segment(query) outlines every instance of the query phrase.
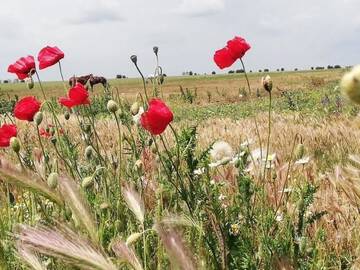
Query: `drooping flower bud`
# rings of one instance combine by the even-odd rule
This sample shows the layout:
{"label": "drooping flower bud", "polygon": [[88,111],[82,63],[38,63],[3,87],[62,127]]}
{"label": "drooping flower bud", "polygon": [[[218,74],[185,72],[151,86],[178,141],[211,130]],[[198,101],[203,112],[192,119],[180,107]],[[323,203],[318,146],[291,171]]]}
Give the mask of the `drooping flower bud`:
{"label": "drooping flower bud", "polygon": [[87,146],[85,150],[85,156],[88,160],[91,159],[91,158],[93,154],[93,147],[91,146]]}
{"label": "drooping flower bud", "polygon": [[55,145],[57,142],[57,138],[54,136],[53,136],[50,141],[51,141],[51,143]]}
{"label": "drooping flower bud", "polygon": [[84,189],[87,188],[91,187],[94,183],[93,177],[91,176],[83,178],[81,185]]}
{"label": "drooping flower bud", "polygon": [[31,76],[27,78],[26,79],[26,83],[27,87],[29,90],[33,89],[34,85],[34,82]]}
{"label": "drooping flower bud", "polygon": [[262,78],[262,84],[265,90],[270,93],[271,92],[273,87],[273,83],[271,77],[268,75]]}
{"label": "drooping flower bud", "polygon": [[39,126],[41,123],[43,119],[43,113],[41,111],[37,112],[34,116],[34,120],[37,126]]}
{"label": "drooping flower bud", "polygon": [[153,47],[153,53],[154,51],[155,55],[158,55],[158,50],[160,49],[156,46]]}
{"label": "drooping flower bud", "polygon": [[134,102],[131,107],[130,110],[132,114],[133,115],[137,115],[139,111],[140,107],[138,102]]}
{"label": "drooping flower bud", "polygon": [[357,66],[356,66],[349,72],[344,75],[340,83],[341,90],[342,92],[348,99],[357,104],[360,104],[360,65],[359,65]]}
{"label": "drooping flower bud", "polygon": [[12,149],[15,153],[19,153],[20,149],[20,142],[18,138],[16,137],[12,137],[10,140],[10,145]]}
{"label": "drooping flower bud", "polygon": [[136,65],[137,63],[137,56],[136,55],[132,55],[130,58],[132,62]]}
{"label": "drooping flower bud", "polygon": [[57,187],[58,183],[59,176],[58,173],[54,172],[52,173],[50,173],[47,179],[47,183],[48,185],[51,189],[55,189]]}
{"label": "drooping flower bud", "polygon": [[119,108],[118,104],[113,100],[109,100],[107,104],[107,108],[110,113],[115,113]]}
{"label": "drooping flower bud", "polygon": [[66,111],[64,114],[64,116],[65,120],[69,120],[70,119],[70,115],[69,111]]}

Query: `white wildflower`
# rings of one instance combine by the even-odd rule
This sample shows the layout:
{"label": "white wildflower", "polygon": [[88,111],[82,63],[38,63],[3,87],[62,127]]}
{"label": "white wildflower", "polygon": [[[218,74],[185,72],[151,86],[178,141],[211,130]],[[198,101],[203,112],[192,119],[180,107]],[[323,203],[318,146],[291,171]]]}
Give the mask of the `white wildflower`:
{"label": "white wildflower", "polygon": [[295,162],[296,165],[303,165],[309,163],[310,159],[310,157],[305,157],[301,159],[300,159]]}

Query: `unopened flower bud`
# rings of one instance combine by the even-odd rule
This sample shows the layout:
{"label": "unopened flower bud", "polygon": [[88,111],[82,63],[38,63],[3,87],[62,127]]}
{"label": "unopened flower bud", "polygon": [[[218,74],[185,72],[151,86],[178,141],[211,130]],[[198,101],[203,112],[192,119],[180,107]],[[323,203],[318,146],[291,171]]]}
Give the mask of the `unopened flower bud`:
{"label": "unopened flower bud", "polygon": [[59,176],[58,173],[54,172],[52,173],[50,173],[47,179],[47,183],[48,185],[51,189],[55,189],[57,187],[58,183]]}
{"label": "unopened flower bud", "polygon": [[93,177],[91,176],[89,177],[85,177],[82,181],[81,185],[83,188],[87,188],[91,187],[94,183]]}
{"label": "unopened flower bud", "polygon": [[34,120],[37,126],[39,126],[41,123],[43,119],[43,113],[40,111],[38,111],[34,116]]}
{"label": "unopened flower bud", "polygon": [[132,62],[136,65],[137,63],[137,56],[136,55],[132,55],[130,58]]}
{"label": "unopened flower bud", "polygon": [[140,107],[138,102],[134,102],[131,107],[130,110],[132,114],[133,115],[134,115],[138,114]]}
{"label": "unopened flower bud", "polygon": [[356,104],[360,104],[360,65],[354,67],[351,71],[345,74],[342,79],[340,84],[342,93],[350,100]]}
{"label": "unopened flower bud", "polygon": [[273,87],[273,83],[271,77],[268,75],[262,78],[262,84],[265,90],[270,93],[271,92]]}
{"label": "unopened flower bud", "polygon": [[34,81],[33,81],[32,77],[30,77],[26,79],[27,88],[30,90],[33,89],[34,85]]}
{"label": "unopened flower bud", "polygon": [[158,50],[160,49],[156,46],[153,47],[153,53],[154,51],[155,55],[158,55]]}
{"label": "unopened flower bud", "polygon": [[65,120],[69,120],[70,119],[70,115],[69,111],[66,111],[64,114],[64,116]]}
{"label": "unopened flower bud", "polygon": [[51,141],[51,143],[55,145],[57,142],[57,138],[53,136],[50,141]]}
{"label": "unopened flower bud", "polygon": [[93,147],[91,146],[87,146],[85,150],[85,156],[87,159],[91,159],[93,152]]}
{"label": "unopened flower bud", "polygon": [[115,113],[119,108],[118,104],[113,100],[109,100],[107,104],[107,108],[110,113]]}
{"label": "unopened flower bud", "polygon": [[15,153],[19,153],[20,149],[20,142],[18,138],[16,137],[12,137],[10,140],[10,145],[12,149]]}

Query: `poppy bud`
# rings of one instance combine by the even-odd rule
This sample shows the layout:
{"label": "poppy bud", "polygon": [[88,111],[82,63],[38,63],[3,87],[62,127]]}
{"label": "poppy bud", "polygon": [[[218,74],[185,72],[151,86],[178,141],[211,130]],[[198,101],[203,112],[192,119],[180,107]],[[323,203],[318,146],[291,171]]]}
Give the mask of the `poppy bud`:
{"label": "poppy bud", "polygon": [[58,184],[58,180],[59,176],[58,173],[54,172],[52,174],[51,172],[47,179],[47,183],[48,185],[51,189],[55,189],[56,188]]}
{"label": "poppy bud", "polygon": [[153,53],[154,51],[155,55],[158,55],[158,50],[160,49],[156,46],[153,47]]}
{"label": "poppy bud", "polygon": [[41,111],[37,112],[34,116],[34,120],[37,126],[39,126],[41,123],[43,119],[43,113]]}
{"label": "poppy bud", "polygon": [[34,85],[34,81],[33,81],[32,77],[30,77],[26,79],[27,88],[30,90],[33,89]]}
{"label": "poppy bud", "polygon": [[134,165],[135,168],[139,170],[141,170],[143,166],[143,162],[141,160],[137,160]]}
{"label": "poppy bud", "polygon": [[262,78],[262,84],[265,90],[270,93],[272,91],[273,83],[271,78],[268,74],[267,76]]}
{"label": "poppy bud", "polygon": [[107,108],[110,113],[115,113],[119,108],[118,104],[113,100],[109,100],[107,104]]}
{"label": "poppy bud", "polygon": [[51,143],[55,145],[57,141],[57,138],[56,137],[52,137],[50,141],[51,141]]}
{"label": "poppy bud", "polygon": [[137,63],[137,56],[136,55],[132,55],[130,58],[132,62],[136,65]]}
{"label": "poppy bud", "polygon": [[19,153],[20,149],[20,142],[18,138],[16,137],[12,137],[10,140],[10,145],[12,149],[15,153]]}
{"label": "poppy bud", "polygon": [[70,118],[70,114],[67,110],[64,114],[64,116],[65,120],[69,120]]}
{"label": "poppy bud", "polygon": [[83,188],[87,188],[91,187],[94,183],[93,177],[89,176],[91,177],[85,177],[82,181],[81,185]]}
{"label": "poppy bud", "polygon": [[130,109],[130,110],[133,116],[134,115],[138,114],[140,108],[138,102],[134,102],[136,103],[133,103]]}
{"label": "poppy bud", "polygon": [[93,151],[93,147],[91,146],[87,146],[85,150],[85,156],[88,160],[89,159],[92,157]]}
{"label": "poppy bud", "polygon": [[342,79],[340,84],[342,93],[349,99],[353,102],[357,104],[360,104],[360,64],[359,66],[355,66],[352,70],[344,75]]}

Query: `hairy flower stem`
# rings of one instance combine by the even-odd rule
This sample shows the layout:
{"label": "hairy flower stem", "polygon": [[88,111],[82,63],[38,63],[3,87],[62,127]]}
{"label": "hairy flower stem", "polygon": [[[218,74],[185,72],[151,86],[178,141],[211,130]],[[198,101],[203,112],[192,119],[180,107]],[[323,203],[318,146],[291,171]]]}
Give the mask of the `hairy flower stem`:
{"label": "hairy flower stem", "polygon": [[58,62],[59,66],[59,69],[60,73],[64,88],[66,94],[67,92],[67,86],[66,86],[62,70],[61,61]]}
{"label": "hairy flower stem", "polygon": [[[43,154],[46,167],[49,172],[51,170],[47,160],[47,156],[45,152],[43,144],[41,138],[39,129],[38,125],[36,125],[37,133],[37,135],[41,149]],[[45,178],[46,176],[46,171],[45,173]]]}
{"label": "hairy flower stem", "polygon": [[144,270],[148,269],[147,268],[147,264],[146,255],[147,251],[146,246],[146,239],[145,230],[144,221],[141,226],[142,228],[143,245],[143,252]]}
{"label": "hairy flower stem", "polygon": [[247,74],[245,67],[245,66],[242,59],[240,58],[241,63],[244,71],[244,73],[247,83],[249,91],[249,95],[251,95],[251,89],[249,80]]}
{"label": "hairy flower stem", "polygon": [[121,129],[121,124],[115,112],[114,115],[116,121],[118,132],[118,136],[119,152],[118,157],[119,155],[119,170],[118,168],[119,175],[119,179],[121,179],[122,162],[122,151],[123,153],[122,139],[123,137]]}
{"label": "hairy flower stem", "polygon": [[42,85],[42,83],[40,79],[39,75],[37,71],[35,71],[35,73],[37,77],[39,84],[41,90],[44,98],[45,101],[46,99],[46,97],[44,89]]}
{"label": "hairy flower stem", "polygon": [[146,101],[148,102],[149,100],[147,92],[146,83],[145,79],[142,73],[137,64],[136,62],[135,65],[135,66],[140,75],[142,79],[144,92],[145,93]]}
{"label": "hairy flower stem", "polygon": [[266,167],[268,159],[269,153],[270,142],[271,134],[271,118],[272,100],[272,95],[270,91],[269,93],[269,101],[268,118],[268,133],[267,142],[266,153],[264,169],[263,174],[263,181],[265,181],[266,175]]}

